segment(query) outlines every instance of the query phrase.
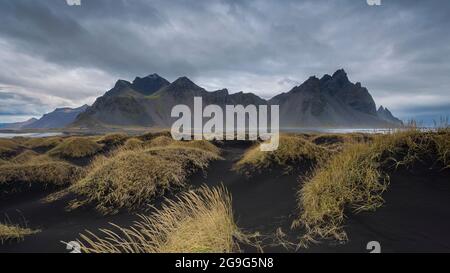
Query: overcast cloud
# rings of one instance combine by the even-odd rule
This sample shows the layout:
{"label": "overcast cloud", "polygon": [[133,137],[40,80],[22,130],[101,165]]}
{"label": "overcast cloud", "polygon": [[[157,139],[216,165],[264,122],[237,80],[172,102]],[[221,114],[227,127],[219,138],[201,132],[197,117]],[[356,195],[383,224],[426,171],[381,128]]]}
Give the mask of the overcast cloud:
{"label": "overcast cloud", "polygon": [[90,104],[113,85],[118,78],[131,80],[135,77],[157,73],[171,81],[180,76],[187,76],[208,90],[227,88],[232,92],[253,92],[266,98],[288,91],[312,75],[330,74],[339,68],[344,68],[352,81],[358,81],[368,88],[378,105],[383,104],[401,118],[435,118],[450,115],[450,1],[444,0],[413,1],[409,0],[383,0],[380,7],[367,6],[366,0],[272,0],[175,0],[82,0],[82,6],[68,6],[65,0],[1,0],[0,5],[0,123],[40,115],[57,107]]}

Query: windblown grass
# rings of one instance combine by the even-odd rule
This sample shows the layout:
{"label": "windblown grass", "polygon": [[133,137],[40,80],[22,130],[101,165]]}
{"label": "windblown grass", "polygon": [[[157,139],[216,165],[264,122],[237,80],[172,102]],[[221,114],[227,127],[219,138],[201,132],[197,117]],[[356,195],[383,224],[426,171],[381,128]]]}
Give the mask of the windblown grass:
{"label": "windblown grass", "polygon": [[319,168],[314,172],[310,180],[305,183],[299,193],[298,199],[302,213],[299,220],[293,226],[303,225],[306,229],[306,234],[305,239],[322,238],[331,238],[343,241],[347,239],[346,235],[342,227],[344,220],[344,211],[347,207],[351,207],[354,211],[373,210],[382,205],[383,201],[381,194],[387,188],[387,181],[383,175],[378,169],[378,165],[373,161],[372,152],[369,145],[364,144],[353,144]]}
{"label": "windblown grass", "polygon": [[123,146],[124,149],[132,150],[137,149],[143,148],[144,146],[144,142],[137,138],[131,138],[127,140],[126,141]]}
{"label": "windblown grass", "polygon": [[106,145],[108,147],[118,147],[122,145],[127,141],[128,137],[126,134],[118,133],[114,133],[112,134],[108,134],[99,139],[98,143]]}
{"label": "windblown grass", "polygon": [[18,241],[23,240],[25,236],[31,235],[39,232],[39,230],[34,230],[27,228],[23,228],[16,225],[11,225],[1,224],[0,222],[0,243],[2,244],[6,242],[7,241],[14,240]]}
{"label": "windblown grass", "polygon": [[317,145],[323,146],[333,150],[339,151],[343,148],[345,144],[358,143],[363,143],[371,141],[373,137],[367,134],[359,133],[346,133],[344,134],[322,134],[316,135],[311,137],[311,142]]}
{"label": "windblown grass", "polygon": [[149,148],[156,147],[172,147],[195,148],[209,152],[219,155],[222,151],[216,146],[209,141],[203,140],[181,141],[176,141],[174,140],[170,137],[163,135],[164,136],[159,136],[145,143],[144,145]]}
{"label": "windblown grass", "polygon": [[222,187],[213,189],[203,187],[199,190],[182,193],[173,201],[167,200],[161,209],[155,211],[149,216],[139,215],[140,219],[131,228],[123,228],[113,224],[115,231],[104,229],[99,230],[101,237],[87,230],[87,235],[81,235],[82,252],[91,253],[227,253],[239,251],[237,240],[244,237],[234,222],[230,194]]}
{"label": "windblown grass", "polygon": [[350,144],[340,153],[328,161],[320,165],[309,179],[303,185],[298,194],[299,206],[301,213],[298,220],[294,222],[294,226],[302,226],[306,229],[306,233],[301,244],[321,239],[335,239],[341,241],[348,240],[343,227],[345,218],[344,211],[350,208],[353,212],[372,211],[383,205],[382,193],[388,188],[388,174],[399,168],[415,168],[418,164],[439,170],[448,167],[450,148],[450,133],[448,129],[443,129],[437,132],[423,132],[413,129],[389,134],[376,136],[372,143],[360,143]]}
{"label": "windblown grass", "polygon": [[212,160],[220,159],[216,154],[193,148],[171,147],[155,147],[157,148],[130,150],[121,150],[109,158],[101,156],[95,160],[87,176],[71,187],[72,191],[80,195],[82,200],[71,204],[72,208],[91,203],[95,205],[98,211],[104,214],[114,214],[123,208],[134,209],[151,202],[154,197],[173,187],[185,186],[188,176],[199,170],[204,170]]}
{"label": "windblown grass", "polygon": [[200,170],[205,170],[208,166],[210,161],[221,159],[219,155],[215,153],[197,148],[193,148],[188,146],[185,147],[169,146],[167,147],[158,147],[146,149],[146,153],[162,159],[172,161],[170,162],[175,162],[182,167],[182,168],[186,173],[188,175]]}
{"label": "windblown grass", "polygon": [[148,147],[158,147],[162,146],[162,147],[170,145],[174,142],[176,142],[170,137],[166,136],[162,135],[164,136],[159,136],[154,138],[150,140],[145,142],[145,146]]}
{"label": "windblown grass", "polygon": [[25,141],[24,144],[27,148],[35,150],[49,150],[54,148],[60,144],[63,140],[59,137],[49,137],[47,138],[32,138]]}
{"label": "windblown grass", "polygon": [[62,158],[68,158],[70,159],[88,157],[93,156],[99,152],[102,148],[102,145],[98,144],[93,140],[85,137],[72,137],[67,139],[49,152],[50,156],[56,156]]}
{"label": "windblown grass", "polygon": [[7,159],[17,154],[17,150],[20,148],[20,144],[12,140],[8,139],[0,139],[0,159]]}
{"label": "windblown grass", "polygon": [[31,150],[26,150],[13,158],[13,159],[10,160],[11,163],[18,164],[23,164],[31,161],[35,159],[40,156],[39,154]]}
{"label": "windblown grass", "polygon": [[72,165],[64,162],[54,161],[34,161],[30,163],[20,164],[7,164],[0,166],[0,187],[4,193],[9,191],[14,192],[19,191],[26,187],[36,186],[44,188],[50,187],[60,187],[69,185],[79,179],[83,172],[81,168]]}
{"label": "windblown grass", "polygon": [[304,138],[292,135],[282,135],[280,138],[279,148],[277,150],[270,152],[265,152],[261,151],[259,145],[255,146],[246,152],[242,158],[235,164],[234,169],[238,172],[250,176],[275,169],[280,168],[284,170],[284,172],[289,173],[299,169],[310,168],[319,162],[328,158],[331,153],[328,149],[318,146],[304,139]]}
{"label": "windblown grass", "polygon": [[163,131],[161,132],[149,133],[142,135],[138,137],[139,139],[146,142],[158,137],[163,136],[167,136],[165,137],[171,138],[171,134],[170,131]]}
{"label": "windblown grass", "polygon": [[450,129],[443,128],[435,132],[421,132],[420,130],[412,129],[401,131],[391,134],[378,136],[375,140],[373,150],[379,161],[387,168],[397,168],[402,166],[408,168],[412,168],[418,163],[424,164],[433,167],[437,166],[440,164],[449,167],[450,159]]}

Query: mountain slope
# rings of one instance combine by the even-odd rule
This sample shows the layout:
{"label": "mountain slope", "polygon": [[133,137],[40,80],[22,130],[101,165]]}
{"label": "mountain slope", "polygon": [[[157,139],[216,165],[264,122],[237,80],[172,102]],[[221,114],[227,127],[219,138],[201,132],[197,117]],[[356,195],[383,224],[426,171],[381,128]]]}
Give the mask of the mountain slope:
{"label": "mountain slope", "polygon": [[10,123],[0,124],[0,129],[20,129],[30,125],[37,121],[37,119],[36,118],[32,118],[28,120],[23,122]]}
{"label": "mountain slope", "polygon": [[78,108],[58,108],[52,112],[44,115],[43,117],[36,121],[32,123],[22,127],[22,128],[27,129],[42,129],[61,128],[65,127],[74,121],[79,114],[85,111],[89,106],[85,105]]}
{"label": "mountain slope", "polygon": [[194,83],[186,77],[181,77],[169,85],[165,85],[159,90],[150,95],[146,95],[136,90],[132,83],[126,81],[120,80],[116,83],[115,87],[109,91],[103,96],[98,98],[95,103],[79,116],[72,126],[77,127],[96,127],[101,126],[105,127],[118,126],[123,126],[170,127],[174,120],[170,115],[173,106],[180,104],[187,105],[193,107],[194,97],[203,97],[203,105],[210,104],[214,104],[222,106],[233,104],[244,104],[242,105],[255,104],[257,105],[266,103],[266,101],[251,93],[242,93],[230,94],[226,89],[209,92]]}
{"label": "mountain slope", "polygon": [[387,122],[399,125],[403,125],[403,122],[399,119],[394,116],[393,115],[388,108],[386,108],[382,106],[381,105],[377,111],[377,116]]}
{"label": "mountain slope", "polygon": [[355,84],[350,82],[344,70],[338,70],[332,76],[324,75],[320,80],[316,77],[311,77],[301,85],[293,88],[291,91],[276,96],[269,101],[270,104],[276,104],[280,105],[280,123],[282,127],[350,127],[392,127],[394,124],[387,120],[382,119],[378,116],[375,103],[372,97],[366,88],[362,87],[360,83]]}
{"label": "mountain slope", "polygon": [[71,126],[78,127],[131,127],[135,126],[156,127],[170,127],[175,119],[170,117],[172,107],[179,104],[184,104],[192,108],[194,97],[202,97],[204,106],[211,104],[222,106],[229,105],[257,105],[276,104],[280,105],[280,121],[281,127],[392,127],[401,124],[395,118],[377,111],[375,102],[367,89],[359,84],[350,82],[344,70],[338,70],[332,76],[326,75],[319,79],[313,76],[299,86],[295,87],[290,91],[279,95],[267,101],[251,93],[241,93],[229,94],[227,89],[219,90],[210,92],[197,85],[186,77],[181,77],[171,83],[155,74],[142,78],[136,78],[132,83],[120,79],[113,88],[97,99],[95,103],[84,112],[80,114]]}

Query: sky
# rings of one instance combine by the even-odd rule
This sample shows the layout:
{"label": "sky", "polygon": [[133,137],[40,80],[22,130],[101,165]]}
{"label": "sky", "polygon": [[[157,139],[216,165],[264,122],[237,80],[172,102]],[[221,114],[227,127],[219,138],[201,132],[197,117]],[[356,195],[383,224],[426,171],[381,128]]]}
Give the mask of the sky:
{"label": "sky", "polygon": [[314,75],[320,77],[344,67],[351,81],[360,83],[369,89],[377,104],[386,106],[397,116],[403,119],[430,120],[450,115],[450,0],[381,0],[381,6],[369,6],[365,0],[158,0],[81,0],[81,6],[70,6],[63,0],[0,0],[0,123],[19,121],[32,117],[37,117],[58,107],[74,107],[93,103],[97,97],[109,90],[119,78],[131,81],[136,77],[157,73],[170,81],[185,75],[208,91],[227,88],[232,92],[252,92],[266,98],[285,92]]}

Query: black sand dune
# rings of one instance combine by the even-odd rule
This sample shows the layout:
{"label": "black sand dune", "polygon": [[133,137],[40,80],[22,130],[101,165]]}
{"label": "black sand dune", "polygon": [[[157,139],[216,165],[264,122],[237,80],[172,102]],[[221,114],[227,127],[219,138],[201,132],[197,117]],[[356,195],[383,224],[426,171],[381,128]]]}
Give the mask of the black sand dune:
{"label": "black sand dune", "polygon": [[[337,245],[332,242],[323,242],[308,249],[300,249],[299,252],[368,252],[365,247],[369,241],[380,241],[383,252],[450,252],[450,201],[448,197],[450,192],[449,170],[439,173],[422,170],[415,174],[405,171],[400,171],[391,176],[391,185],[385,195],[386,204],[374,213],[363,213],[350,216],[346,223],[346,227],[350,240],[347,244]],[[290,230],[296,211],[295,193],[298,187],[297,175],[284,176],[272,174],[266,174],[250,179],[246,179],[230,170],[233,164],[245,151],[247,145],[227,145],[224,155],[226,160],[213,163],[209,169],[207,178],[197,174],[190,181],[195,186],[205,183],[211,186],[223,183],[232,194],[235,217],[239,226],[248,232],[258,232],[263,235],[265,252],[289,252],[295,250],[285,248],[280,245],[270,245],[277,229],[281,228],[286,235],[285,239],[295,243],[302,230]],[[99,228],[108,228],[109,221],[124,226],[129,226],[136,217],[133,213],[124,212],[117,215],[105,217],[98,214],[92,209],[84,209],[67,212],[63,209],[70,197],[51,204],[44,204],[39,200],[47,194],[33,192],[21,194],[13,198],[0,200],[0,214],[3,218],[7,215],[12,223],[22,223],[25,218],[29,227],[43,230],[39,233],[25,238],[23,242],[10,242],[0,245],[0,252],[68,252],[60,241],[70,241],[76,239],[80,233],[87,229],[95,232]],[[250,247],[242,247],[246,251],[256,251]]]}

